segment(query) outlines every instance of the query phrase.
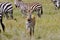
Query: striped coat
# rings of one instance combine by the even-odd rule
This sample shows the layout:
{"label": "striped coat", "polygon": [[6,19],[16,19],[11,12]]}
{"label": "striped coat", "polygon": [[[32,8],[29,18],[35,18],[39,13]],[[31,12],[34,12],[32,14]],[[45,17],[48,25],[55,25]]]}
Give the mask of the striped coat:
{"label": "striped coat", "polygon": [[0,2],[0,8],[4,9],[3,10],[4,15],[5,13],[7,20],[9,16],[8,17],[8,12],[11,17],[13,20],[13,7],[11,3],[9,2]]}
{"label": "striped coat", "polygon": [[[5,31],[5,24],[4,26],[3,22],[2,18],[3,20],[3,16],[5,13],[7,20],[8,18],[10,14],[10,16],[13,20],[13,7],[11,3],[9,2],[0,2],[0,23],[2,27],[3,31]],[[9,12],[9,15],[8,14]]]}
{"label": "striped coat", "polygon": [[43,14],[42,4],[41,4],[37,2],[29,3],[25,3],[21,0],[15,0],[15,3],[14,1],[15,6],[21,9],[22,14],[26,15],[26,13],[30,14],[28,13],[33,13],[34,11],[38,13],[37,14],[40,18],[41,14]]}

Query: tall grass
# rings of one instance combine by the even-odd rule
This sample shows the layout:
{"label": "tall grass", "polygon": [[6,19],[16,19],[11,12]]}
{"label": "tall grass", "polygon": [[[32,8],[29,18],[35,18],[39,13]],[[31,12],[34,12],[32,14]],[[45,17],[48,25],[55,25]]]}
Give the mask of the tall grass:
{"label": "tall grass", "polygon": [[[36,14],[36,20],[35,31],[34,36],[32,40],[60,40],[60,10],[55,10],[55,8],[52,2],[50,1],[52,0],[22,0],[25,2],[36,2],[34,1],[39,2],[43,5],[43,14],[40,19]],[[21,11],[20,13],[19,9],[15,8],[14,4],[14,0],[0,0],[1,2],[6,1],[8,1],[12,3],[14,7],[13,6],[14,12],[13,11],[14,15],[14,18],[18,19],[17,20],[17,22],[13,20],[8,20],[4,18],[3,17],[3,22],[5,25],[5,32],[2,31],[0,34],[0,40],[28,40],[28,37],[26,37],[27,34],[25,32],[25,17],[24,19],[21,15]],[[2,27],[0,26],[1,31],[2,29]]]}

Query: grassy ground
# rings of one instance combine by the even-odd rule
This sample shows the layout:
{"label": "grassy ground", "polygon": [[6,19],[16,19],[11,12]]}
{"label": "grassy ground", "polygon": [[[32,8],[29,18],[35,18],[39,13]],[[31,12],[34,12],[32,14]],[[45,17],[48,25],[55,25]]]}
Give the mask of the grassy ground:
{"label": "grassy ground", "polygon": [[[22,0],[25,2],[31,2],[36,1],[42,3],[43,7],[43,16],[42,14],[41,18],[38,18],[37,14],[36,16],[36,20],[35,31],[34,38],[33,36],[32,40],[60,40],[60,10],[55,10],[53,3],[52,4],[51,0],[37,0],[39,1],[35,0]],[[13,20],[8,20],[4,18],[3,17],[3,22],[5,25],[5,32],[2,31],[0,34],[0,40],[30,40],[28,39],[30,38],[26,37],[25,30],[25,20],[21,15],[21,11],[20,13],[19,9],[15,8],[14,4],[14,0],[0,0],[1,2],[4,1],[8,1],[12,3],[14,7],[13,10],[14,8],[14,18],[18,19],[17,20],[17,22]],[[0,26],[1,31],[2,29],[1,24]]]}

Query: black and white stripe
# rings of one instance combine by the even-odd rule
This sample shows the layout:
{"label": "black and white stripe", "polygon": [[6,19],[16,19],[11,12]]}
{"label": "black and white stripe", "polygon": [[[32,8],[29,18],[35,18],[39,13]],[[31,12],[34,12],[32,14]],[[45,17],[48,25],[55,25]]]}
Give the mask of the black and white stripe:
{"label": "black and white stripe", "polygon": [[58,8],[59,10],[60,6],[60,0],[52,0],[53,4],[54,2],[55,8]]}
{"label": "black and white stripe", "polygon": [[[7,18],[8,20],[8,18],[10,14],[10,16],[13,20],[13,7],[11,3],[9,2],[0,2],[0,8],[4,9],[3,10],[3,14],[4,12]],[[9,15],[8,14],[9,12]]]}
{"label": "black and white stripe", "polygon": [[30,3],[25,3],[21,0],[15,0],[15,3],[14,1],[15,6],[21,9],[21,11],[25,16],[26,14],[26,13],[30,12],[31,13],[35,12],[33,11],[37,12],[37,13],[40,18],[41,14],[43,14],[42,5],[42,4],[36,2]]}

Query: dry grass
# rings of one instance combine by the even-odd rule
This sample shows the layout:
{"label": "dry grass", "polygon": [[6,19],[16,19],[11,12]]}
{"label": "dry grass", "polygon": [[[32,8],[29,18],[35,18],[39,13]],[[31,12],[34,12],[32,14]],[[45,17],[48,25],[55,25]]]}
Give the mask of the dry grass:
{"label": "dry grass", "polygon": [[[51,0],[38,0],[38,1],[37,0],[22,0],[26,2],[33,2],[33,1],[41,2],[43,6],[43,11],[45,12],[43,13],[42,17],[40,18],[37,17],[37,15],[36,15],[36,25],[35,25],[35,33],[34,36],[32,37],[32,40],[60,40],[60,10],[55,10],[54,7],[53,3],[51,2]],[[25,32],[25,18],[22,17],[21,14],[21,12],[18,9],[15,8],[14,4],[13,5],[14,6],[14,18],[16,18],[17,19],[17,22],[13,20],[7,20],[7,19],[3,18],[3,22],[5,24],[6,29],[5,32],[0,33],[0,40],[29,40],[29,38]],[[13,3],[13,0],[8,0],[9,2]],[[2,30],[1,25],[0,25],[0,29]],[[0,1],[5,1],[5,0],[0,0]],[[7,1],[7,0],[6,1]]]}

